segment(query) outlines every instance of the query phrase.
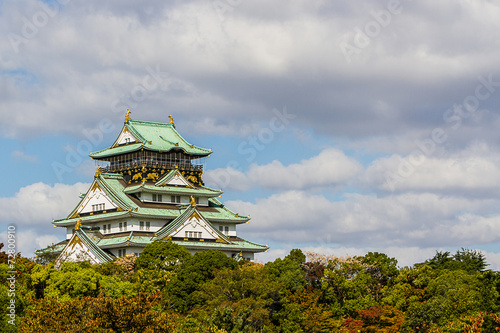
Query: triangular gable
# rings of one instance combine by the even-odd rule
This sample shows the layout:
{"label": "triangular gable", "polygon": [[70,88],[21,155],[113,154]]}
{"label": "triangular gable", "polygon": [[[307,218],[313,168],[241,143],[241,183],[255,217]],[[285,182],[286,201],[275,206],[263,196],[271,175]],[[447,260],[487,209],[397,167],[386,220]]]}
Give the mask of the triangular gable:
{"label": "triangular gable", "polygon": [[[178,169],[173,169],[158,181],[155,185],[156,186],[185,186],[191,188],[195,188],[180,172]],[[196,177],[193,178],[195,178],[195,182],[197,181]]]}
{"label": "triangular gable", "polygon": [[[107,211],[119,208],[118,204],[115,204],[108,194],[103,190],[97,181],[97,177],[87,192],[84,197],[70,215],[69,218],[73,218],[79,215],[87,213],[92,213],[95,211]],[[99,205],[96,210],[94,205]]]}
{"label": "triangular gable", "polygon": [[215,240],[218,242],[227,243],[231,243],[227,237],[221,233],[208,221],[203,217],[195,207],[189,207],[183,214],[173,221],[162,230],[158,231],[158,239],[170,238],[198,238],[206,240]]}
{"label": "triangular gable", "polygon": [[112,258],[101,250],[96,246],[92,246],[90,239],[83,234],[85,233],[76,231],[73,235],[70,240],[59,255],[55,261],[56,268],[58,267],[63,263],[69,261],[75,262],[79,262],[88,261],[93,264],[107,262],[112,260]]}
{"label": "triangular gable", "polygon": [[115,141],[112,147],[116,147],[120,145],[127,144],[136,143],[140,141],[131,133],[127,127],[128,126],[124,126],[118,137]]}

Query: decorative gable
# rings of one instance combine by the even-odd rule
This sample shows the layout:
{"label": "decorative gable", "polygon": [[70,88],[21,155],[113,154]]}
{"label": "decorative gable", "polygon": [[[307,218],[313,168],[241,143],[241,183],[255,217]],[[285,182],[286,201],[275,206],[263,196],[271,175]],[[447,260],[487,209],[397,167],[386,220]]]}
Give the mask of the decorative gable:
{"label": "decorative gable", "polygon": [[[157,186],[185,186],[191,188],[195,188],[181,173],[178,169],[174,169],[167,174],[154,185]],[[197,180],[194,176],[193,182],[197,182]]]}
{"label": "decorative gable", "polygon": [[214,240],[221,243],[231,244],[227,237],[214,228],[212,224],[205,219],[194,206],[189,207],[184,213],[168,225],[161,229],[158,233],[157,239],[170,239],[175,238],[190,239],[192,238],[202,240]]}
{"label": "decorative gable", "polygon": [[93,264],[97,263],[101,263],[102,261],[98,259],[97,255],[92,252],[86,245],[78,235],[77,233],[74,233],[68,244],[65,247],[58,257],[55,262],[57,268],[61,263],[69,261],[78,262],[88,261]]}
{"label": "decorative gable", "polygon": [[106,192],[102,190],[96,179],[89,190],[74,211],[70,217],[72,218],[82,214],[92,214],[95,212],[103,212],[119,208],[119,206],[113,202]]}
{"label": "decorative gable", "polygon": [[210,223],[205,220],[197,211],[194,211],[175,231],[170,234],[170,237],[187,238],[197,238],[201,239],[214,240],[220,237],[219,233],[212,227]]}
{"label": "decorative gable", "polygon": [[113,147],[126,144],[135,143],[138,141],[127,128],[127,127],[124,126],[121,133],[120,134],[114,144]]}

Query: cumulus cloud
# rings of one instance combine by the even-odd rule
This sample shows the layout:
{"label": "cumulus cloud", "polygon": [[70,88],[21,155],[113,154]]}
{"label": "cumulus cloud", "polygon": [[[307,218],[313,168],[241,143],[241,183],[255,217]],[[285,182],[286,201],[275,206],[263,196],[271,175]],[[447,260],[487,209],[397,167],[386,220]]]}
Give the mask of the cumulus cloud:
{"label": "cumulus cloud", "polygon": [[[357,29],[364,29],[367,23],[376,21],[372,13],[388,9],[385,1],[362,1],[354,4],[320,1],[313,4],[305,0],[278,1],[271,6],[263,0],[233,4],[222,16],[212,2],[192,1],[168,4],[150,0],[142,4],[87,1],[84,5],[73,2],[63,6],[28,38],[23,37],[24,25],[38,13],[45,13],[39,2],[31,0],[21,3],[10,1],[2,3],[0,29],[6,34],[15,34],[27,40],[14,47],[7,37],[0,41],[2,55],[2,85],[0,113],[8,126],[0,127],[3,136],[15,138],[52,132],[80,135],[81,129],[95,127],[96,121],[104,116],[120,122],[126,107],[133,109],[137,118],[159,120],[164,112],[177,114],[180,121],[207,133],[246,134],[234,130],[237,124],[248,123],[255,127],[265,123],[272,108],[286,105],[300,115],[303,125],[332,137],[364,138],[390,134],[404,138],[408,132],[441,125],[443,112],[474,92],[480,76],[492,75],[496,83],[500,78],[496,64],[500,52],[496,40],[500,7],[496,3],[443,1],[438,7],[433,1],[405,2],[400,14],[396,15],[348,62],[340,47],[343,41],[353,44]],[[490,121],[480,128],[472,128],[467,137],[500,137]],[[493,92],[489,98],[481,102],[481,109],[492,110],[492,117],[497,121],[498,94]],[[152,70],[162,81],[153,88],[144,89],[144,81]]]}
{"label": "cumulus cloud", "polygon": [[[58,243],[60,241],[60,237],[57,237],[52,229],[47,228],[48,231],[42,232],[36,232],[33,230],[29,230],[17,229],[15,232],[15,247],[16,253],[20,253],[24,256],[30,258],[34,257],[34,250],[45,248],[49,245]],[[8,244],[8,235],[7,231],[3,231],[5,232],[0,233],[0,243]],[[59,232],[60,236],[64,236],[63,233]],[[5,251],[5,248],[1,249]]]}
{"label": "cumulus cloud", "polygon": [[246,173],[235,169],[231,167],[221,168],[207,172],[207,181],[213,185],[227,189],[237,190],[242,191],[247,190],[252,186],[258,186],[262,188],[283,190],[298,189],[308,189],[320,187],[333,187],[339,185],[345,185],[363,170],[361,164],[353,158],[348,157],[341,150],[333,148],[327,148],[318,155],[306,160],[285,166],[281,162],[277,160],[265,165],[252,164]]}
{"label": "cumulus cloud", "polygon": [[[299,191],[289,191],[270,196],[264,199],[257,199],[255,203],[239,201],[229,201],[226,205],[239,212],[252,215],[251,224],[245,228],[245,233],[254,237],[265,235],[267,239],[278,242],[285,240],[299,244],[309,243],[351,246],[362,244],[366,246],[464,246],[472,244],[499,242],[500,225],[494,222],[499,218],[497,208],[498,200],[477,200],[445,196],[429,193],[409,193],[379,197],[375,195],[346,194],[343,201],[331,201],[322,196]],[[483,216],[487,212],[492,212],[490,216]]]}
{"label": "cumulus cloud", "polygon": [[56,243],[65,238],[65,231],[59,228],[53,228],[52,223],[52,219],[65,218],[80,200],[79,195],[87,191],[89,184],[81,183],[77,183],[73,185],[59,184],[50,185],[42,183],[36,183],[21,188],[13,197],[0,197],[0,221],[5,227],[0,234],[0,242],[6,243],[7,237],[7,226],[11,225],[15,227],[16,233],[16,247],[17,252],[21,252],[24,256],[33,257],[36,249],[43,248],[53,243]]}
{"label": "cumulus cloud", "polygon": [[80,200],[79,195],[88,189],[89,184],[77,183],[73,185],[57,184],[52,186],[40,182],[22,188],[12,197],[6,197],[0,198],[0,221],[7,224],[12,223],[18,226],[18,228],[39,228],[39,230],[52,228],[51,223],[52,219],[64,218],[74,207]]}
{"label": "cumulus cloud", "polygon": [[[201,135],[248,136],[268,125],[274,108],[285,106],[296,118],[286,130],[297,135],[304,148],[310,142],[324,150],[315,157],[284,163],[279,155],[272,163],[255,161],[245,171],[232,166],[206,172],[207,184],[226,190],[249,191],[262,188],[275,194],[251,202],[233,201],[228,204],[254,218],[247,229],[256,236],[264,234],[271,240],[291,239],[298,244],[321,243],[363,248],[383,244],[406,249],[488,243],[497,240],[500,146],[500,112],[500,73],[497,66],[500,50],[496,33],[500,27],[500,4],[489,1],[408,1],[382,25],[378,13],[387,10],[387,0],[346,2],[293,0],[228,2],[227,11],[218,10],[212,1],[167,2],[148,0],[139,3],[128,0],[69,2],[49,14],[41,1],[3,1],[0,6],[0,30],[6,38],[0,39],[0,136],[25,141],[51,134],[83,138],[85,129],[95,129],[103,119],[111,119],[116,128],[120,128],[127,107],[135,119],[166,121],[172,112],[178,127]],[[53,218],[64,217],[78,200],[78,193],[86,190],[86,184],[50,186],[40,182],[22,188],[13,196],[0,198],[0,220],[38,231]],[[408,165],[420,156],[411,154],[421,148],[415,142],[428,139],[434,129],[443,129],[448,137],[417,165]],[[369,24],[380,27],[362,47],[356,41]],[[10,156],[28,162],[37,162],[36,157],[15,149]],[[77,170],[90,176],[95,169],[85,162]],[[477,100],[476,111],[465,111],[464,102]],[[358,50],[348,55],[341,46],[349,44]],[[398,177],[395,186],[388,184],[387,177]],[[339,188],[348,188],[353,194],[338,193]],[[470,145],[474,139],[489,145]],[[48,22],[34,21],[46,17]]]}
{"label": "cumulus cloud", "polygon": [[282,163],[276,160],[267,165],[260,166],[256,165],[252,165],[248,173],[252,182],[257,182],[260,186],[278,189],[302,189],[321,186],[332,186],[347,183],[363,169],[360,163],[353,159],[346,156],[345,153],[337,149],[330,148],[323,151],[318,155],[308,160],[303,160],[299,163],[283,166]]}
{"label": "cumulus cloud", "polygon": [[426,154],[421,150],[414,150],[417,152],[406,156],[397,154],[375,160],[366,170],[364,180],[372,186],[384,191],[431,191],[456,195],[485,196],[498,195],[500,186],[500,153],[484,143],[475,143],[459,152],[435,154]]}

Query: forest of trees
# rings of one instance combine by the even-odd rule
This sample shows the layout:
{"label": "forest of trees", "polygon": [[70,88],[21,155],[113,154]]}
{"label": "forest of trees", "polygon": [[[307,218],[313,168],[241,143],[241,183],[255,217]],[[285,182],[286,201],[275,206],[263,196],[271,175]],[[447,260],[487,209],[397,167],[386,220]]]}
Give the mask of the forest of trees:
{"label": "forest of trees", "polygon": [[[30,259],[17,255],[15,259],[15,296],[11,298],[10,279],[12,269],[7,263],[6,252],[0,252],[0,311],[2,332],[174,332],[178,333],[207,332],[218,333],[249,332],[500,332],[500,273],[487,269],[485,258],[479,251],[463,249],[455,253],[437,252],[434,257],[410,267],[398,267],[397,261],[382,253],[369,253],[363,256],[333,257],[293,250],[285,258],[262,264],[234,260],[217,251],[199,252],[192,255],[183,247],[171,242],[158,241],[147,246],[140,256],[121,257],[110,263],[93,265],[86,263],[64,263],[57,270],[49,257]],[[15,299],[15,320],[10,322],[8,304]]]}

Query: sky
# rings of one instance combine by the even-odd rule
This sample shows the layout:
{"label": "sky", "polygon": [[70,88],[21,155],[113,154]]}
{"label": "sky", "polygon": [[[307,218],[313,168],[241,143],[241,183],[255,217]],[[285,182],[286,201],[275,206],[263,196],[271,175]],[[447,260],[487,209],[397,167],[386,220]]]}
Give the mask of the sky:
{"label": "sky", "polygon": [[250,223],[238,227],[238,236],[270,246],[269,252],[256,255],[262,263],[286,255],[292,248],[340,256],[382,252],[397,259],[401,268],[433,257],[436,251],[481,250],[493,270],[500,270],[500,38],[500,3],[486,0],[396,0],[380,1],[274,0],[145,1],[1,0],[0,5],[0,151],[2,155],[0,197],[0,242],[6,242],[9,226],[16,228],[17,250],[31,258],[33,251],[64,239],[64,229],[52,227],[52,220],[66,217],[92,182],[96,167],[87,154],[110,146],[119,134],[128,108],[132,119],[167,122],[171,113],[178,131],[192,144],[212,149],[204,179],[208,186],[223,189],[222,202],[239,214],[252,216]]}

